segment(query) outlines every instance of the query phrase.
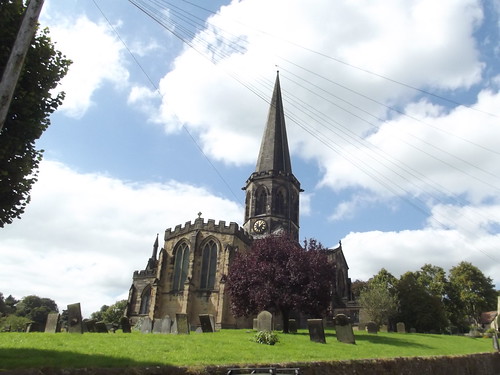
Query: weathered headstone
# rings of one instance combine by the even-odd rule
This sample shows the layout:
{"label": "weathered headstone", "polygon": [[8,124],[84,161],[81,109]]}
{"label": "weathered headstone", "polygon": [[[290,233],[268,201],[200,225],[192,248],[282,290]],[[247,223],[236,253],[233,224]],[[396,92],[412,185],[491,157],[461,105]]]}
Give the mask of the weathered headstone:
{"label": "weathered headstone", "polygon": [[129,320],[128,317],[124,316],[120,319],[120,324],[123,333],[131,333],[131,325]]}
{"label": "weathered headstone", "polygon": [[258,330],[258,320],[259,319],[255,318],[253,320],[253,330]]}
{"label": "weathered headstone", "polygon": [[77,303],[73,304],[67,305],[68,317],[68,332],[71,333],[76,333],[83,334],[83,324],[82,319],[81,308],[80,303]]}
{"label": "weathered headstone", "polygon": [[45,327],[45,332],[48,333],[55,333],[60,332],[60,326],[59,322],[60,318],[60,314],[56,312],[51,312],[53,313],[49,313],[47,317],[47,321]]}
{"label": "weathered headstone", "polygon": [[398,322],[396,326],[397,328],[397,333],[406,333],[406,329],[405,324],[404,322]]}
{"label": "weathered headstone", "polygon": [[496,351],[500,351],[500,346],[497,333],[495,332],[492,336],[493,343],[493,347]]}
{"label": "weathered headstone", "polygon": [[153,324],[152,320],[148,317],[144,317],[141,323],[141,327],[140,328],[141,332],[147,334],[152,332],[152,328]]}
{"label": "weathered headstone", "polygon": [[386,325],[381,325],[379,331],[382,332],[387,333],[388,331],[388,326]]}
{"label": "weathered headstone", "polygon": [[158,334],[162,333],[162,319],[154,319],[153,322],[152,333],[154,334]]}
{"label": "weathered headstone", "polygon": [[371,321],[366,324],[367,333],[368,332],[370,334],[377,334],[378,332],[378,327],[376,323],[372,321]]}
{"label": "weathered headstone", "polygon": [[273,329],[273,317],[271,313],[265,310],[259,313],[257,317],[257,330],[260,331],[272,331]]}
{"label": "weathered headstone", "polygon": [[417,332],[415,328],[410,328],[410,333],[416,333]]}
{"label": "weathered headstone", "polygon": [[358,325],[358,330],[361,331],[365,331],[366,329],[366,324],[368,324],[364,322],[360,322]]}
{"label": "weathered headstone", "polygon": [[326,340],[324,331],[323,320],[321,319],[308,319],[307,322],[309,332],[310,340],[311,341],[322,343],[326,343]]}
{"label": "weathered headstone", "polygon": [[199,334],[203,333],[203,331],[202,327],[197,327],[195,331],[195,333],[199,333]]}
{"label": "weathered headstone", "polygon": [[335,316],[334,322],[335,324],[336,337],[339,342],[351,344],[355,344],[355,339],[351,323],[349,318],[344,314],[339,314]]}
{"label": "weathered headstone", "polygon": [[87,319],[83,321],[84,325],[84,329],[88,332],[93,333],[97,331],[96,326],[96,320],[92,319]]}
{"label": "weathered headstone", "polygon": [[96,322],[95,324],[96,332],[99,333],[108,333],[108,328],[105,322]]}
{"label": "weathered headstone", "polygon": [[187,314],[176,314],[176,322],[177,334],[189,334],[190,332],[188,318]]}
{"label": "weathered headstone", "polygon": [[199,317],[200,322],[203,333],[210,333],[215,332],[215,319],[213,315],[209,314],[200,314]]}
{"label": "weathered headstone", "polygon": [[295,319],[289,319],[289,333],[297,333],[297,323]]}

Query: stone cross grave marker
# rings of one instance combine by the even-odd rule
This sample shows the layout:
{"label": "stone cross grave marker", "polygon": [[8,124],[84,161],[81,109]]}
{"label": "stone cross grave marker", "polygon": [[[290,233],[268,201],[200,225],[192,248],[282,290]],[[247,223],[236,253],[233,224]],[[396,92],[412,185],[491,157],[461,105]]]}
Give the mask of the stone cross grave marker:
{"label": "stone cross grave marker", "polygon": [[53,312],[48,314],[45,328],[45,332],[48,333],[55,333],[60,332],[60,324],[59,322],[60,318],[60,314],[56,312]]}
{"label": "stone cross grave marker", "polygon": [[371,321],[366,324],[367,332],[370,334],[377,334],[378,332],[378,327],[376,323],[372,321]]}
{"label": "stone cross grave marker", "polygon": [[189,334],[190,332],[187,314],[176,314],[176,320],[177,334]]}
{"label": "stone cross grave marker", "polygon": [[257,330],[260,331],[272,331],[273,329],[273,318],[272,314],[268,311],[264,310],[259,313],[257,317]]}
{"label": "stone cross grave marker", "polygon": [[80,303],[77,303],[73,304],[67,305],[68,317],[68,332],[71,333],[76,333],[83,334],[83,327]]}
{"label": "stone cross grave marker", "polygon": [[131,325],[129,320],[128,317],[124,316],[120,319],[120,324],[123,333],[131,333]]}
{"label": "stone cross grave marker", "polygon": [[310,341],[322,343],[326,343],[326,340],[324,331],[323,320],[321,319],[308,319],[307,322],[309,332],[310,340]]}
{"label": "stone cross grave marker", "polygon": [[344,314],[337,314],[334,319],[335,328],[337,340],[342,343],[355,344],[355,339],[351,323],[349,318]]}
{"label": "stone cross grave marker", "polygon": [[210,333],[215,332],[215,319],[213,315],[211,314],[200,314],[199,317],[200,322],[203,333]]}
{"label": "stone cross grave marker", "polygon": [[405,323],[403,322],[398,322],[397,325],[397,333],[406,333]]}

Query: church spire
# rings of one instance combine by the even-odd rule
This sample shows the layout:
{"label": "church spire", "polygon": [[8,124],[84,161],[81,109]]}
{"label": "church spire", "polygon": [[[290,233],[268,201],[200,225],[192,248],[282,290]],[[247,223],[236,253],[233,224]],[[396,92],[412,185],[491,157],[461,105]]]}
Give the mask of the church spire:
{"label": "church spire", "polygon": [[262,140],[256,168],[256,172],[265,172],[273,170],[276,173],[281,172],[285,174],[292,173],[291,168],[291,164],[286,132],[285,119],[282,100],[279,76],[278,71],[276,78],[273,94],[268,114],[266,126]]}

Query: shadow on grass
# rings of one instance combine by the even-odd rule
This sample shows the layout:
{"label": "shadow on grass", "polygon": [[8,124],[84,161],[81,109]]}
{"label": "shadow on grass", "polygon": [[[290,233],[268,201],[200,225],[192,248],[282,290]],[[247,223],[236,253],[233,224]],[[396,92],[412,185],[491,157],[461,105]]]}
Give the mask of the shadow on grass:
{"label": "shadow on grass", "polygon": [[121,358],[117,357],[107,356],[100,354],[85,354],[67,351],[61,351],[37,349],[30,349],[2,348],[0,351],[0,374],[4,370],[39,368],[55,368],[59,369],[66,368],[115,368],[134,367],[157,366],[166,367],[165,363],[143,362],[124,357]]}
{"label": "shadow on grass", "polygon": [[408,340],[404,338],[404,335],[395,335],[394,337],[390,336],[381,336],[373,334],[371,335],[356,335],[355,337],[356,341],[363,342],[361,341],[369,342],[375,344],[379,344],[388,345],[396,347],[404,347],[425,348],[430,349],[434,346],[418,343],[412,340]]}

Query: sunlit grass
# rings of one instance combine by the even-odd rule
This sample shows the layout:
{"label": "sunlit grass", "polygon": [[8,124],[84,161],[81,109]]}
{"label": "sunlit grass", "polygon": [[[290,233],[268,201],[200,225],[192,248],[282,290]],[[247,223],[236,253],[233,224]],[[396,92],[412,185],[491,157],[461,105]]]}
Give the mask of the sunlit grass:
{"label": "sunlit grass", "polygon": [[307,331],[301,331],[297,334],[279,334],[279,342],[273,346],[258,344],[252,341],[255,332],[243,330],[224,330],[216,333],[180,335],[142,334],[138,332],[124,334],[120,332],[107,334],[87,333],[82,335],[63,333],[54,334],[36,333],[0,333],[0,369],[47,367],[62,368],[149,366],[156,365],[167,365],[195,367],[210,365],[257,365],[317,361],[326,361],[413,356],[458,355],[493,351],[491,339],[439,335],[380,333],[376,335],[370,335],[365,332],[355,332],[356,345],[344,344],[337,341],[334,331],[327,330],[327,344],[311,343]]}

